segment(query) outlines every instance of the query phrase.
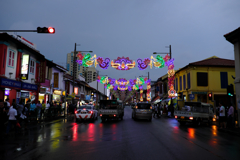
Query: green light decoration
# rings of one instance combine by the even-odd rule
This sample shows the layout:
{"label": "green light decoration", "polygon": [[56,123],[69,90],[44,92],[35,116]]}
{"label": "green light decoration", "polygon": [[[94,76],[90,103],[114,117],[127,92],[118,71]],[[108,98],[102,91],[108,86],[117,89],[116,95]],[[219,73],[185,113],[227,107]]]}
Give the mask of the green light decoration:
{"label": "green light decoration", "polygon": [[156,57],[157,62],[161,63],[159,64],[161,65],[157,67],[159,68],[163,68],[165,65],[164,66],[165,62],[162,56],[158,55]]}
{"label": "green light decoration", "polygon": [[86,63],[91,59],[91,55],[89,53],[85,55],[82,61],[82,64],[84,67],[88,67],[90,65]]}
{"label": "green light decoration", "polygon": [[140,83],[141,84],[145,84],[145,82],[144,78],[140,77],[139,81],[140,80],[139,84]]}

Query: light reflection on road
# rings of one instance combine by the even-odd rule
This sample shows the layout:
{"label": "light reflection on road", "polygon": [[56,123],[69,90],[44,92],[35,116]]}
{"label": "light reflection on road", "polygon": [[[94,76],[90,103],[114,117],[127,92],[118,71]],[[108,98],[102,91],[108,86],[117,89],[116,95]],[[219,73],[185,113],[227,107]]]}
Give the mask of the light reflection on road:
{"label": "light reflection on road", "polygon": [[196,138],[195,137],[195,129],[193,128],[188,128],[188,137],[192,139]]}

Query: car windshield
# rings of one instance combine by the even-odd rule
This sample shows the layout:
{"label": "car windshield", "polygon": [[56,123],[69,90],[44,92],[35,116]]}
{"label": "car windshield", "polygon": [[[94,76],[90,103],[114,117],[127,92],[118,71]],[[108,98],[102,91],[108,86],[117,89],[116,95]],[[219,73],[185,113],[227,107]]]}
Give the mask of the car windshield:
{"label": "car windshield", "polygon": [[103,100],[101,101],[100,102],[100,108],[103,109],[117,109],[118,106],[118,102],[116,101],[107,100]]}
{"label": "car windshield", "polygon": [[87,109],[91,109],[91,106],[80,106],[79,109],[85,109],[83,108]]}
{"label": "car windshield", "polygon": [[150,109],[151,105],[152,104],[144,103],[139,103],[137,105],[139,110],[140,109]]}

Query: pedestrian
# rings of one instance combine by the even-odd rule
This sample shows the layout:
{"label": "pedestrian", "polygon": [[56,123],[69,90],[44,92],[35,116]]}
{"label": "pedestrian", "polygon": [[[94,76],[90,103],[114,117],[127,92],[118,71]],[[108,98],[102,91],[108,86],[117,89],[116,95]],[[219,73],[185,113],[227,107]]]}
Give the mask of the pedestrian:
{"label": "pedestrian", "polygon": [[37,117],[38,119],[36,120],[40,121],[41,117],[42,104],[41,104],[39,100],[36,106],[37,113]]}
{"label": "pedestrian", "polygon": [[168,117],[170,118],[171,117],[172,107],[172,102],[168,107]]}
{"label": "pedestrian", "polygon": [[21,115],[20,118],[21,123],[20,124],[20,125],[25,127],[22,127],[26,130],[27,129],[28,119],[28,104],[25,104]]}
{"label": "pedestrian", "polygon": [[221,106],[220,109],[219,114],[220,128],[221,130],[223,127],[226,128],[226,120],[225,111],[225,107],[221,104],[223,103],[219,103],[219,106]]}
{"label": "pedestrian", "polygon": [[233,106],[230,106],[229,110],[228,111],[228,127],[233,128],[234,126],[234,110]]}
{"label": "pedestrian", "polygon": [[7,108],[8,106],[10,109],[10,105],[9,98],[8,98],[5,100],[7,104]]}
{"label": "pedestrian", "polygon": [[16,134],[17,132],[17,127],[16,129],[17,125],[16,127],[17,121],[17,115],[16,104],[13,104],[12,107],[11,106],[8,113],[9,119],[8,120],[8,124],[6,132],[6,134],[7,136],[10,130],[11,130],[13,124],[15,131]]}
{"label": "pedestrian", "polygon": [[2,137],[2,133],[3,133],[5,126],[4,128],[5,118],[4,120],[5,116],[4,118],[5,112],[6,112],[4,107],[4,103],[2,99],[0,99],[0,128],[1,132],[0,133],[0,137]]}
{"label": "pedestrian", "polygon": [[35,109],[36,111],[36,105],[34,101],[31,101],[30,108],[29,112],[30,112],[29,116],[30,115],[31,122],[33,119],[34,117],[35,119],[36,114]]}
{"label": "pedestrian", "polygon": [[15,99],[13,99],[12,102],[12,106],[11,107],[14,105],[16,105],[17,108],[17,104]]}
{"label": "pedestrian", "polygon": [[21,115],[24,108],[24,107],[23,103],[22,98],[17,106],[17,115],[18,113],[17,119],[19,119]]}
{"label": "pedestrian", "polygon": [[157,105],[155,103],[154,108],[154,114],[153,116],[155,119],[155,115],[157,115]]}
{"label": "pedestrian", "polygon": [[44,99],[42,102],[41,116],[42,117],[44,117],[45,116],[46,104],[44,103]]}

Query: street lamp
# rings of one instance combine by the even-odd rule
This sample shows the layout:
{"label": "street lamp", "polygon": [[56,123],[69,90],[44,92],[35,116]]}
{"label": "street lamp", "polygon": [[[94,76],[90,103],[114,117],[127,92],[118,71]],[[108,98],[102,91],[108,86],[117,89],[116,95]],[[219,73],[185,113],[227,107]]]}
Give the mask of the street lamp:
{"label": "street lamp", "polygon": [[172,58],[171,47],[171,45],[165,47],[169,48],[169,53],[163,53],[157,52],[153,52],[153,54],[170,54],[170,60]]}
{"label": "street lamp", "polygon": [[[76,46],[80,46],[80,44],[76,44],[75,42],[74,52],[73,63],[73,94],[74,92],[75,83],[76,73],[76,57],[77,59],[76,54],[77,54],[76,50]],[[81,52],[91,52],[91,53],[94,51],[78,51]],[[85,91],[85,84],[84,86],[84,93]],[[85,78],[85,83],[86,81],[86,76]],[[74,102],[74,99],[71,101]]]}
{"label": "street lamp", "polygon": [[[100,75],[98,76],[103,76],[107,77],[109,75]],[[104,87],[104,96],[105,94],[105,85]]]}

